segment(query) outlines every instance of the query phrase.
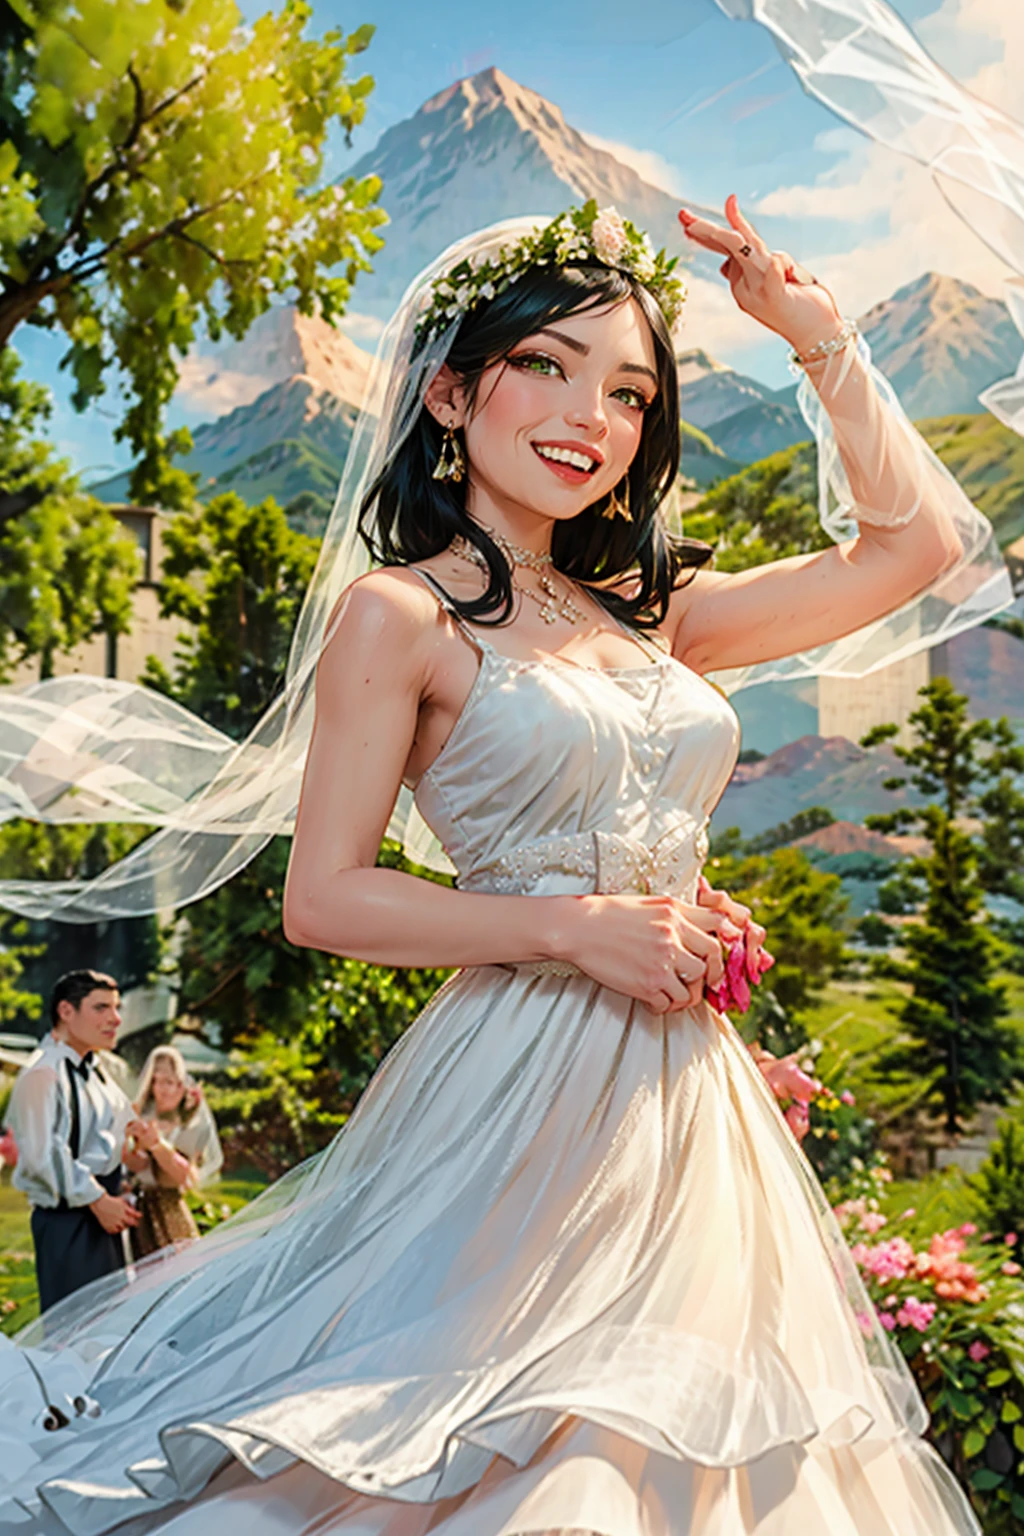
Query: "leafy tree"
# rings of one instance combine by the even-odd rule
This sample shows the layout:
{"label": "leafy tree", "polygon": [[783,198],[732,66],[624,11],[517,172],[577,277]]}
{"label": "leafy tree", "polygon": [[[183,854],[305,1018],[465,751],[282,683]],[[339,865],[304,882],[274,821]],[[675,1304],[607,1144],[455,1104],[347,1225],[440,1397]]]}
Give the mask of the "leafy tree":
{"label": "leafy tree", "polygon": [[982,1202],[985,1224],[1002,1235],[1024,1230],[1024,1124],[1019,1119],[1008,1118],[1000,1122],[988,1157],[971,1182]]}
{"label": "leafy tree", "polygon": [[687,536],[704,539],[716,547],[716,568],[729,571],[740,570],[792,555],[830,547],[832,542],[821,527],[818,516],[815,456],[812,446],[805,444],[777,452],[723,481],[709,491],[685,521]]}
{"label": "leafy tree", "polygon": [[304,313],[319,310],[329,322],[342,310],[356,275],[380,245],[377,178],[318,187],[327,135],[339,124],[347,138],[362,119],[372,78],[347,79],[348,64],[369,45],[373,28],[305,37],[312,10],[306,0],[285,0],[281,10],[246,25],[234,0],[0,0],[0,351],[23,321],[65,333],[78,409],[99,396],[112,365],[126,378],[131,402],[116,434],[138,457],[131,487],[133,498],[186,506],[191,498],[190,478],[168,474],[167,456],[190,446],[187,432],[164,438],[162,414],[178,380],[174,355],[187,352],[201,317],[214,339],[224,330],[239,338],[276,294],[289,293]]}
{"label": "leafy tree", "polygon": [[131,593],[140,568],[136,546],[107,508],[79,490],[77,478],[36,433],[52,410],[47,390],[18,378],[19,364],[14,352],[0,350],[0,681],[8,679],[14,666],[30,658],[39,658],[41,677],[52,676],[55,655],[68,652],[98,632],[116,635],[130,629]]}
{"label": "leafy tree", "polygon": [[[930,843],[930,853],[908,866],[925,891],[920,923],[906,925],[902,936],[908,959],[888,967],[912,989],[898,1011],[910,1041],[890,1054],[890,1064],[932,1078],[932,1094],[941,1104],[950,1134],[981,1101],[1003,1103],[1024,1070],[1014,1032],[1004,1022],[1007,1011],[1004,989],[997,983],[998,947],[983,918],[985,891],[1019,892],[1020,873],[1012,861],[1024,835],[1024,800],[1014,781],[1024,769],[1024,754],[1006,721],[968,720],[966,697],[955,692],[948,679],[939,677],[918,692],[923,702],[908,720],[916,736],[912,747],[893,746],[908,772],[886,780],[886,787],[897,793],[909,781],[927,803],[866,818],[866,825],[887,833],[916,826]],[[870,748],[899,734],[895,724],[876,727],[861,742]]]}
{"label": "leafy tree", "polygon": [[842,969],[845,959],[843,928],[847,905],[838,876],[819,871],[797,848],[778,848],[766,854],[748,854],[740,839],[725,837],[712,852],[710,878],[752,909],[768,931],[767,945],[777,962],[756,991],[745,1032],[760,1039],[770,1049],[790,1050],[807,1040],[799,1015],[811,1006],[832,977]]}
{"label": "leafy tree", "polygon": [[175,517],[166,527],[159,593],[162,615],[184,619],[193,629],[181,636],[173,673],[151,656],[141,680],[174,698],[229,735],[242,739],[275,697],[282,682],[293,628],[316,562],[319,547],[314,540],[291,529],[281,508],[270,498],[250,508],[235,493],[226,493]]}
{"label": "leafy tree", "polygon": [[[79,924],[28,921],[0,912],[0,944],[7,944],[9,980],[17,985],[5,1018],[20,1028],[30,1028],[41,1013],[42,1001],[61,972],[87,965],[113,974],[125,989],[148,982],[158,969],[163,953],[156,917]],[[149,829],[135,825],[99,824],[48,825],[18,818],[0,827],[0,879],[57,881],[92,878],[146,836]],[[4,1018],[2,984],[0,980],[0,1019]],[[0,974],[4,968],[4,954],[0,948]]]}
{"label": "leafy tree", "polygon": [[756,837],[747,841],[745,846],[749,853],[766,853],[795,842],[804,837],[835,823],[836,818],[827,807],[813,806],[798,811],[789,820],[772,827]]}

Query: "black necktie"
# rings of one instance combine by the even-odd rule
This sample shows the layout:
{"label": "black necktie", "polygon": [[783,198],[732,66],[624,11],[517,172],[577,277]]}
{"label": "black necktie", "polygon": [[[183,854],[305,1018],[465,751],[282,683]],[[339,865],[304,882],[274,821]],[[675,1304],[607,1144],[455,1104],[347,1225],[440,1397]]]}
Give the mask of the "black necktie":
{"label": "black necktie", "polygon": [[88,1051],[77,1063],[69,1060],[70,1069],[77,1073],[84,1081],[88,1081],[90,1073],[94,1074],[100,1082],[105,1082],[105,1078],[94,1052]]}

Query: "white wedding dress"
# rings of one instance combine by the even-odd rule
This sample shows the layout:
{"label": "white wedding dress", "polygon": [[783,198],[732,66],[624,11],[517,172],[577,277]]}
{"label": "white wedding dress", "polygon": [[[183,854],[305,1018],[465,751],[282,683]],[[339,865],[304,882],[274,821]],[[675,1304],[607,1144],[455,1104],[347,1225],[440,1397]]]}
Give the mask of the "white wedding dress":
{"label": "white wedding dress", "polygon": [[[0,1532],[98,1535],[114,1528],[176,1536],[517,1536],[540,1532],[633,1536],[938,1536],[979,1531],[964,1494],[922,1435],[926,1415],[904,1363],[877,1324],[819,1186],[733,1026],[706,1004],[664,1018],[580,975],[524,964],[459,972],[397,1044],[332,1147],[190,1250],[89,1289],[0,1356]],[[417,802],[471,890],[532,893],[665,889],[691,898],[706,849],[705,825],[733,767],[739,734],[732,710],[713,687],[667,656],[605,673],[557,662],[510,661],[474,635],[481,670],[453,734],[417,789]],[[47,1402],[71,1422],[52,1431],[41,1427]]]}

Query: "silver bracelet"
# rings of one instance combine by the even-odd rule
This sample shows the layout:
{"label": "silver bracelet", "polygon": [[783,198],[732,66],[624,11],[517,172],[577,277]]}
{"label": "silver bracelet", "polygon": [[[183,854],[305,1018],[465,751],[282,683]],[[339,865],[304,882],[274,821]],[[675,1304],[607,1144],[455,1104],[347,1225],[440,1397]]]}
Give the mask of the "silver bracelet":
{"label": "silver bracelet", "polygon": [[816,343],[805,354],[800,354],[795,351],[791,353],[792,361],[803,367],[816,363],[844,350],[859,334],[858,327],[853,320],[844,320],[841,328],[837,335],[831,339]]}

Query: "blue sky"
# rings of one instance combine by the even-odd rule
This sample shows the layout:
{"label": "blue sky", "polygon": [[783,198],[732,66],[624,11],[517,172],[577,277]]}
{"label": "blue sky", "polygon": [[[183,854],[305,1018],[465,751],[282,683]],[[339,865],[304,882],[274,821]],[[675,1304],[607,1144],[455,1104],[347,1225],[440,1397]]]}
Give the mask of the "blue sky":
{"label": "blue sky", "polygon": [[[683,197],[715,205],[735,190],[773,244],[795,253],[830,283],[847,312],[856,314],[929,268],[943,270],[997,293],[1004,269],[947,209],[923,170],[860,138],[804,92],[761,26],[729,20],[712,0],[519,0],[513,5],[485,0],[314,0],[316,29],[373,22],[378,33],[361,64],[378,82],[351,151],[335,143],[330,168],[333,174],[371,147],[381,132],[455,80],[492,64],[560,105],[569,123],[631,160],[646,176]],[[895,0],[894,7],[951,73],[1018,117],[1024,116],[1024,8],[1011,0]],[[57,399],[53,435],[80,469],[125,463],[109,436],[117,405],[111,400],[76,418],[56,368],[60,344],[23,326],[14,339],[30,374],[50,384]],[[786,382],[783,351],[736,321],[725,297],[706,286],[697,296],[692,342],[776,385]],[[267,4],[242,0],[247,15],[258,15]]]}

